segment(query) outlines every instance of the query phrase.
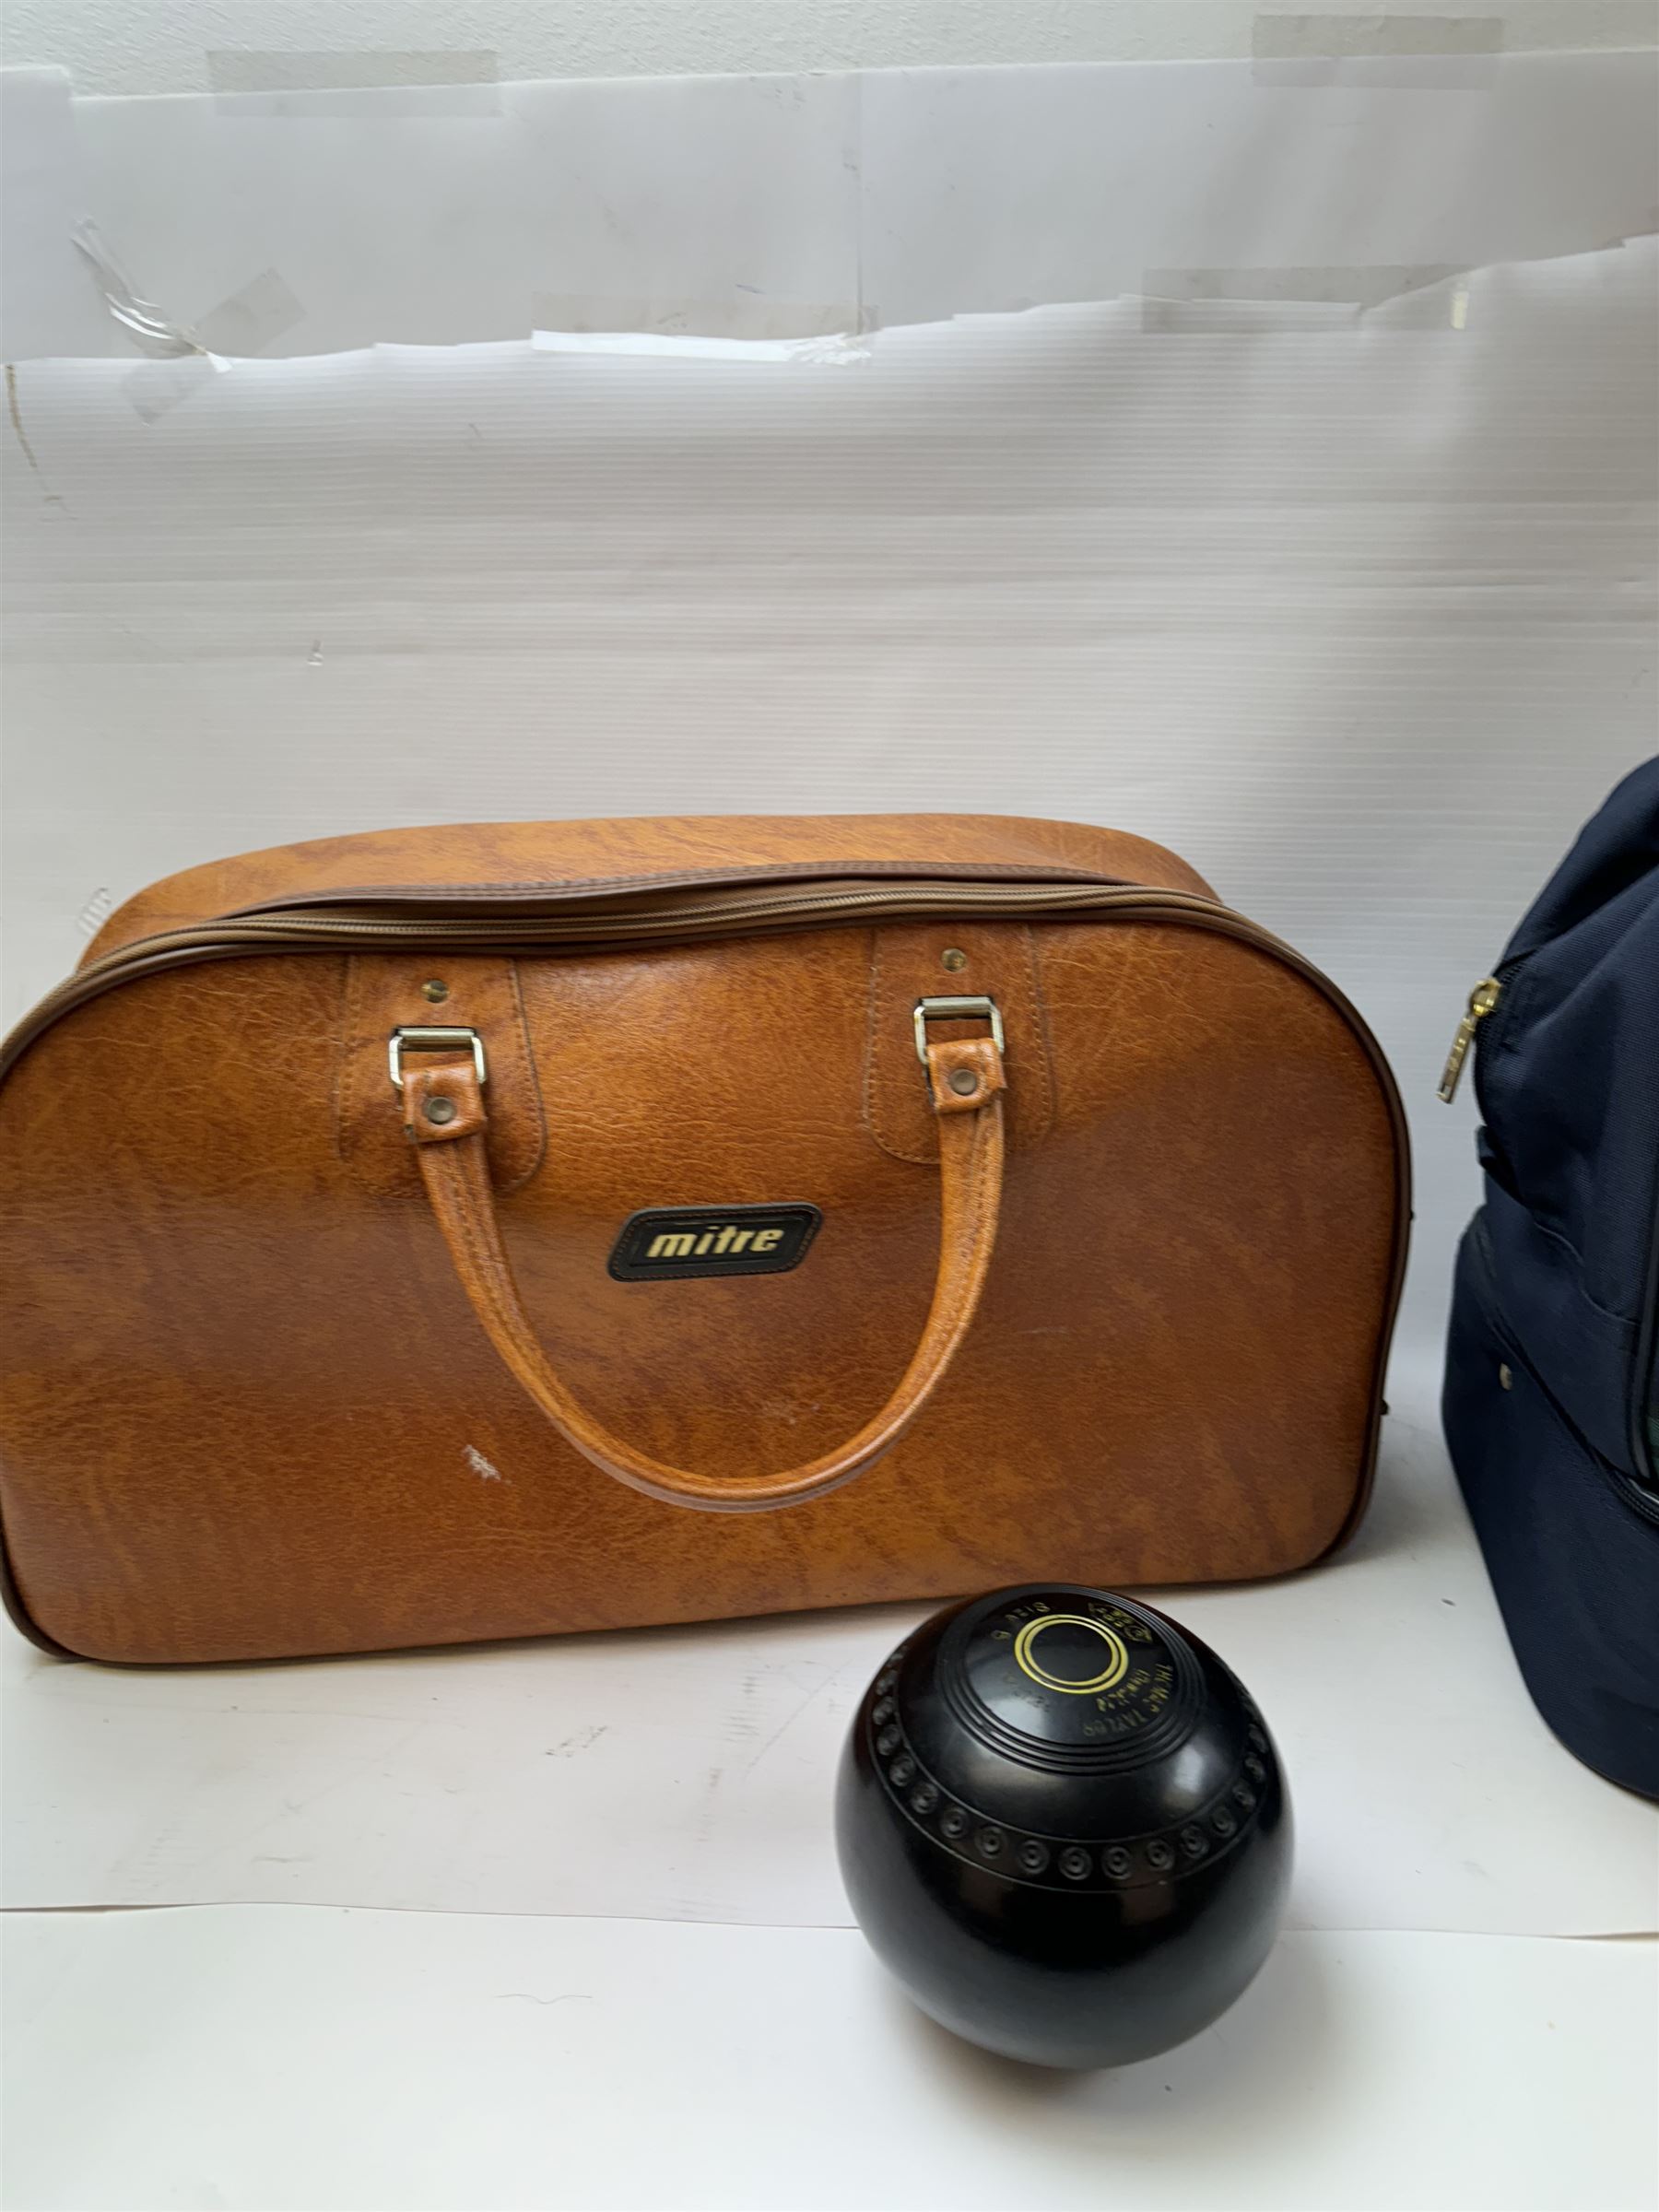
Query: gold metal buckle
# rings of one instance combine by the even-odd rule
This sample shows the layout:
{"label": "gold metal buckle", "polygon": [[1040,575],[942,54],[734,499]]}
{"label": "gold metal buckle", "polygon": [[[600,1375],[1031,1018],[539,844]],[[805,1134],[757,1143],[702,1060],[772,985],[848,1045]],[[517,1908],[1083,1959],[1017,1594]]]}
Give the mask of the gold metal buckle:
{"label": "gold metal buckle", "polygon": [[481,1037],[475,1029],[458,1027],[409,1026],[394,1028],[389,1039],[389,1068],[393,1087],[400,1092],[404,1088],[402,1059],[406,1052],[454,1051],[469,1047],[480,1087],[488,1081],[486,1056]]}
{"label": "gold metal buckle", "polygon": [[927,1023],[931,1020],[964,1019],[978,1017],[989,1020],[993,1042],[1000,1055],[1005,1050],[1004,1028],[998,1006],[991,997],[981,995],[925,997],[915,1004],[913,1021],[917,1055],[924,1067],[927,1067]]}

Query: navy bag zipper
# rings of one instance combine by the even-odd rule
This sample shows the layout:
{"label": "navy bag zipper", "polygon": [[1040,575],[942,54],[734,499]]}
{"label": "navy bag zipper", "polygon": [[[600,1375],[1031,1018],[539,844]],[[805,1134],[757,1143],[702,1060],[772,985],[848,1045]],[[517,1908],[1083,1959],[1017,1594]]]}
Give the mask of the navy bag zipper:
{"label": "navy bag zipper", "polygon": [[[1630,1476],[1592,1453],[1608,1482],[1624,1501],[1645,1519],[1659,1524],[1659,1217],[1657,1213],[1651,1236],[1644,1307],[1630,1388],[1629,1413],[1633,1461],[1640,1472]],[[1501,1009],[1506,1017],[1516,1002],[1510,986],[1536,947],[1501,961],[1472,989],[1442,1072],[1437,1096],[1447,1104],[1455,1098],[1469,1053],[1478,1040],[1483,1053],[1497,1043],[1502,1024],[1493,1020]],[[1484,1222],[1477,1217],[1473,1228],[1486,1281],[1488,1318],[1512,1355],[1568,1426],[1567,1418],[1501,1320],[1493,1255]],[[1482,1163],[1491,1172],[1499,1164],[1489,1147],[1483,1147]]]}

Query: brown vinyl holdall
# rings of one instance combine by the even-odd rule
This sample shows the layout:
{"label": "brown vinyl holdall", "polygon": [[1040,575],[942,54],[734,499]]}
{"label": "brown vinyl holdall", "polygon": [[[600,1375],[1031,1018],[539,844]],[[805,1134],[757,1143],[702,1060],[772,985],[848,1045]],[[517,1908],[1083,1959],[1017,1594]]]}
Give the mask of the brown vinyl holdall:
{"label": "brown vinyl holdall", "polygon": [[1109,1586],[1265,1577],[1307,1564],[1343,1540],[1364,1506],[1406,1236],[1405,1133],[1380,1049],[1333,985],[1154,844],[1103,830],[1036,820],[927,816],[512,824],[343,836],[190,870],[134,898],[4,1048],[0,1491],[15,1618],[48,1647],[115,1662],[189,1662],[339,1653],[944,1595],[1045,1574]]}

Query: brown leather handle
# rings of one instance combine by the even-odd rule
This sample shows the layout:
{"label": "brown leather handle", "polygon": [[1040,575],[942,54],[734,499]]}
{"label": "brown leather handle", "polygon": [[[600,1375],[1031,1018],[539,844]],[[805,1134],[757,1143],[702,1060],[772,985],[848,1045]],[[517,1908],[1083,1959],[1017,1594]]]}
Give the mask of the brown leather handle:
{"label": "brown leather handle", "polygon": [[823,1495],[867,1468],[902,1438],[944,1377],[974,1314],[993,1252],[1001,1196],[1004,1148],[1002,1055],[990,1037],[929,1041],[925,1059],[938,1120],[941,1213],[940,1259],[932,1304],[915,1353],[888,1403],[844,1444],[809,1464],[776,1475],[726,1478],[674,1468],[633,1451],[584,1411],[550,1366],[524,1310],[500,1235],[485,1143],[487,1119],[478,1068],[469,1049],[411,1053],[402,1065],[405,1129],[414,1142],[427,1194],[462,1286],[498,1352],[531,1398],[570,1444],[614,1478],[659,1500],[707,1511],[735,1512],[794,1505]]}

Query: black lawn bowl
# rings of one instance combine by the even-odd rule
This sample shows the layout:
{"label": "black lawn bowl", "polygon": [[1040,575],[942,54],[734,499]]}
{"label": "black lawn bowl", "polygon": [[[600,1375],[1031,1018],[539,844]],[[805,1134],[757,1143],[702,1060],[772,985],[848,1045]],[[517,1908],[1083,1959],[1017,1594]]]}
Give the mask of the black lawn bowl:
{"label": "black lawn bowl", "polygon": [[863,1700],[841,1762],[836,1805],[837,1849],[854,1914],[880,1959],[929,2015],[967,2040],[1017,2059],[1061,2068],[1109,2068],[1147,2058],[1200,2032],[1238,1998],[1265,1961],[1277,1934],[1291,1867],[1291,1818],[1278,1759],[1263,1720],[1238,1680],[1204,1644],[1150,1606],[1091,1588],[1055,1583],[1003,1590],[937,1613],[888,1658]]}

